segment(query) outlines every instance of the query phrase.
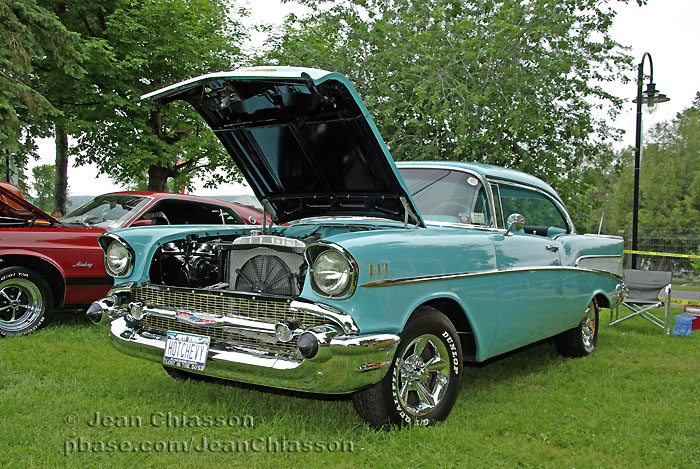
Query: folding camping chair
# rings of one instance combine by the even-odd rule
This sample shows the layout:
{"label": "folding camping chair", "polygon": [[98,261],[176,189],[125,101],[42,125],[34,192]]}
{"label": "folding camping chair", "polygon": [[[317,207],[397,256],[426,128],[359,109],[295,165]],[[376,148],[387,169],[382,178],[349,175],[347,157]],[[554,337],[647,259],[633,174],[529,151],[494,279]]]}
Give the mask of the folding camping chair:
{"label": "folding camping chair", "polygon": [[[665,330],[665,334],[670,334],[670,303],[672,272],[647,271],[626,269],[623,272],[624,282],[629,291],[629,296],[620,305],[633,311],[633,313],[618,320],[618,310],[619,306],[615,308],[615,321],[612,320],[613,313],[611,309],[611,326],[636,316],[640,316]],[[649,311],[660,306],[665,306],[665,317],[663,321]],[[662,289],[665,293],[663,299],[658,299]]]}

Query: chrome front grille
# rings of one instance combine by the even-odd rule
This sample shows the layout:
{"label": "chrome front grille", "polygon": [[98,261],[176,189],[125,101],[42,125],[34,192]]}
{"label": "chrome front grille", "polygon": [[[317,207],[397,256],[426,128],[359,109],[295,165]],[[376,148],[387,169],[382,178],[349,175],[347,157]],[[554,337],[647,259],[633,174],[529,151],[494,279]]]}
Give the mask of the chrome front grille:
{"label": "chrome front grille", "polygon": [[287,301],[283,300],[278,301],[225,296],[209,293],[186,291],[175,289],[158,289],[146,287],[135,287],[131,293],[131,301],[140,302],[147,306],[165,308],[175,310],[213,314],[220,314],[226,317],[241,317],[272,324],[284,321],[294,321],[303,329],[308,329],[314,326],[329,323],[326,318],[307,313],[301,313],[291,310]]}
{"label": "chrome front grille", "polygon": [[[331,322],[328,318],[318,315],[292,310],[287,300],[278,300],[256,299],[172,288],[134,287],[131,291],[131,301],[140,302],[147,307],[168,309],[174,311],[185,311],[195,313],[220,314],[226,317],[240,317],[270,324],[282,322],[293,322],[300,328],[305,330]],[[241,334],[230,328],[199,326],[185,323],[174,318],[164,316],[147,314],[138,322],[143,326],[155,332],[175,331],[208,336],[214,340],[239,343],[268,349],[291,350],[296,349],[296,339],[289,342],[274,342],[273,336],[267,341]]]}
{"label": "chrome front grille", "polygon": [[246,298],[223,296],[207,293],[187,291],[176,289],[159,289],[144,287],[137,287],[132,290],[132,301],[143,302],[145,305],[190,311],[206,312],[210,314],[221,314],[225,316],[235,315],[275,323],[290,316],[288,302],[284,301],[254,300]]}

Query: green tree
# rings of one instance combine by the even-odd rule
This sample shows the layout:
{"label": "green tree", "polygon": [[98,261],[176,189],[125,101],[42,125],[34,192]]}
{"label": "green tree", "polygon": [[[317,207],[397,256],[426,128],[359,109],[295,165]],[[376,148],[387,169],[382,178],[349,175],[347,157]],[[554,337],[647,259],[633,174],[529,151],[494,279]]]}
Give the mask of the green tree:
{"label": "green tree", "polygon": [[37,147],[32,137],[27,130],[21,132],[20,138],[16,143],[15,150],[11,151],[8,147],[0,150],[0,180],[4,180],[17,185],[25,194],[29,188],[26,173],[26,167],[30,158],[37,159],[39,156],[37,152]]}
{"label": "green tree", "polygon": [[80,77],[84,72],[80,65],[81,55],[78,45],[79,39],[77,35],[67,30],[52,12],[34,0],[1,0],[0,5],[0,147],[3,152],[0,165],[4,168],[4,178],[9,165],[18,169],[20,186],[26,185],[23,173],[28,157],[36,155],[32,137],[49,135],[51,118],[60,113],[37,85],[42,63],[50,63],[65,75],[74,78]]}
{"label": "green tree", "polygon": [[37,81],[37,85],[59,111],[53,115],[51,126],[55,140],[55,173],[53,199],[54,203],[52,212],[58,216],[66,214],[69,158],[69,136],[80,133],[79,126],[80,120],[88,122],[101,119],[93,109],[100,101],[99,90],[94,81],[98,71],[103,70],[108,61],[108,47],[98,33],[104,29],[105,18],[114,12],[122,0],[108,0],[97,2],[86,0],[37,0],[46,8],[55,13],[66,28],[80,36],[79,45],[86,74],[82,79],[76,80],[50,61],[45,61],[36,66],[40,71]]}
{"label": "green tree", "polygon": [[210,185],[235,177],[232,162],[212,133],[186,105],[179,104],[157,107],[151,103],[139,101],[139,96],[154,89],[206,72],[230,69],[241,56],[238,44],[244,35],[242,29],[229,18],[226,3],[203,0],[144,0],[131,2],[105,19],[105,40],[109,48],[109,65],[95,81],[100,88],[101,104],[95,108],[103,117],[103,122],[92,121],[83,126],[78,148],[82,152],[77,161],[96,163],[99,169],[123,181],[134,182],[147,176],[149,190],[164,190],[168,179],[175,178],[178,185],[186,185],[194,175],[204,176]]}
{"label": "green tree", "polygon": [[32,188],[36,196],[31,197],[33,204],[46,212],[51,212],[53,207],[53,189],[56,169],[54,165],[45,164],[36,166],[32,170],[33,179]]}
{"label": "green tree", "polygon": [[[673,120],[657,124],[646,134],[641,159],[640,172],[639,227],[664,227],[697,228],[700,224],[700,93],[698,93],[690,107],[677,114]],[[633,178],[633,148],[628,148],[624,154],[628,163],[617,181],[615,195],[608,204],[611,211],[616,214],[616,228],[621,229],[631,225],[632,216]]]}
{"label": "green tree", "polygon": [[592,110],[602,107],[613,116],[620,110],[621,100],[602,89],[602,83],[624,79],[631,69],[631,56],[608,34],[615,14],[607,0],[367,0],[320,2],[298,0],[313,10],[307,17],[290,17],[281,32],[269,41],[270,52],[262,60],[286,64],[291,63],[343,71],[355,83],[396,160],[465,160],[510,166],[536,175],[555,185],[579,221],[590,215],[590,192],[598,183],[592,173],[610,159],[607,143],[620,135]]}
{"label": "green tree", "polygon": [[[659,251],[686,254],[700,251],[697,245],[697,230],[700,225],[700,93],[698,93],[691,106],[676,115],[675,119],[655,125],[645,136],[641,157],[639,191],[638,249],[644,251]],[[604,208],[612,233],[631,233],[633,202],[634,148],[630,147],[620,152],[619,158],[626,163]],[[653,270],[676,270],[685,260],[651,256],[648,260]],[[689,263],[697,270],[700,264],[695,260]]]}
{"label": "green tree", "polygon": [[615,178],[611,181],[612,189],[609,193],[602,208],[605,215],[605,232],[609,234],[621,234],[631,227],[632,223],[633,191],[633,177],[634,147],[627,147],[616,152],[617,158],[621,163],[621,168]]}
{"label": "green tree", "polygon": [[56,128],[67,134],[75,135],[76,164],[95,163],[99,171],[124,184],[134,184],[147,179],[150,190],[165,190],[168,179],[175,179],[178,186],[188,185],[193,177],[200,176],[210,185],[238,177],[231,162],[212,133],[186,105],[173,105],[160,108],[138,99],[144,93],[202,73],[230,69],[243,58],[238,45],[246,35],[240,23],[230,18],[231,2],[212,0],[116,0],[95,4],[83,1],[54,3],[54,9],[67,27],[81,34],[84,55],[90,57],[85,78],[73,84],[53,68],[46,71],[57,79],[52,81],[51,94],[60,105],[64,115],[56,123]]}
{"label": "green tree", "polygon": [[[610,234],[620,234],[616,225],[617,215],[609,210],[608,202],[614,196],[617,183],[628,159],[625,152],[616,152],[611,145],[602,148],[595,165],[589,165],[581,169],[581,181],[579,185],[580,191],[574,198],[575,203],[570,204],[569,208],[576,223],[577,230],[581,233],[595,233]],[[556,181],[554,184],[559,185]]]}
{"label": "green tree", "polygon": [[37,62],[50,61],[70,76],[77,77],[84,73],[79,64],[80,56],[77,46],[78,38],[76,34],[69,32],[52,12],[40,6],[33,0],[3,0],[0,4],[0,93],[0,147],[16,151],[22,138],[22,129],[29,125],[29,120],[46,121],[46,116],[53,114],[57,111],[52,105],[32,83],[32,78],[36,73]]}

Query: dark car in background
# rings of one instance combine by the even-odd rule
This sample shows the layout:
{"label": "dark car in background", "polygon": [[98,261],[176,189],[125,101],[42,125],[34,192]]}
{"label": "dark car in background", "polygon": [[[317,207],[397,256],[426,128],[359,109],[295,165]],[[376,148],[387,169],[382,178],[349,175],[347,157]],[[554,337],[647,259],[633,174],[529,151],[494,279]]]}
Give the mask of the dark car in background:
{"label": "dark car in background", "polygon": [[0,336],[24,335],[40,327],[51,312],[56,310],[81,308],[107,293],[113,284],[113,280],[105,271],[103,253],[97,241],[98,235],[117,228],[158,225],[249,225],[261,223],[263,215],[260,211],[244,205],[198,196],[152,192],[118,192],[101,195],[58,220],[22,198],[20,192],[6,182],[0,185]]}

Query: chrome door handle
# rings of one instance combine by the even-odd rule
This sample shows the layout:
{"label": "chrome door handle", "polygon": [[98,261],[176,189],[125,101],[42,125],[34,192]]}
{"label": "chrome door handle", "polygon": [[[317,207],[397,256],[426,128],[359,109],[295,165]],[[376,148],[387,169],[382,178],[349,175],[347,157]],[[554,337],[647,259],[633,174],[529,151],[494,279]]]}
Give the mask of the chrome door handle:
{"label": "chrome door handle", "polygon": [[559,248],[558,246],[554,245],[545,245],[545,249],[551,252],[558,252]]}

